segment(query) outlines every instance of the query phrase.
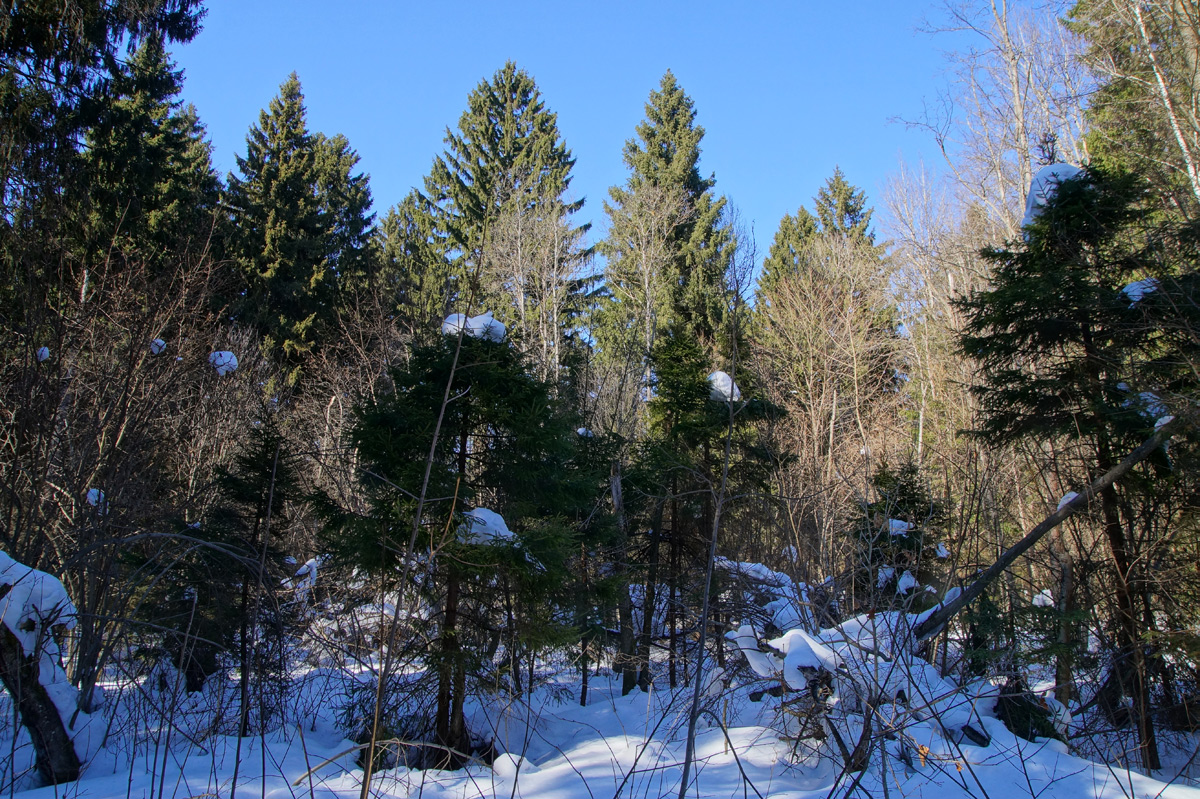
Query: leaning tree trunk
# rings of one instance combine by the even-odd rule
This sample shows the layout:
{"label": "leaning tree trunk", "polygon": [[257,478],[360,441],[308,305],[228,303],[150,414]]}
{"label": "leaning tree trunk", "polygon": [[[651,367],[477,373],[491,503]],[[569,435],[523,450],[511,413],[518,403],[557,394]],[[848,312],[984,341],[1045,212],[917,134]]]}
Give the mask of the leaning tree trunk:
{"label": "leaning tree trunk", "polygon": [[[78,780],[81,764],[69,734],[55,705],[40,680],[41,675],[40,650],[26,656],[19,640],[9,628],[0,622],[0,681],[16,703],[21,722],[28,732],[34,747],[37,770],[47,784],[54,785]],[[11,585],[0,585],[0,602],[10,589]]]}

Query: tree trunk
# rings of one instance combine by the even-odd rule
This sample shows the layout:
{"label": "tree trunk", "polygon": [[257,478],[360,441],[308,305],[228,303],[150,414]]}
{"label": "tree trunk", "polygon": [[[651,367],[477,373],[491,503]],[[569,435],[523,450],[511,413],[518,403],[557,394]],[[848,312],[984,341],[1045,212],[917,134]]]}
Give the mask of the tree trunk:
{"label": "tree trunk", "polygon": [[660,561],[661,528],[663,513],[663,504],[661,500],[657,505],[652,523],[647,576],[643,598],[643,621],[637,656],[640,669],[637,686],[644,691],[648,691],[652,682],[650,659],[650,653],[657,596],[658,569]]}
{"label": "tree trunk", "polygon": [[624,512],[620,470],[619,465],[614,464],[610,480],[611,494],[621,541],[617,554],[616,573],[619,583],[620,596],[618,602],[619,649],[615,664],[622,675],[622,696],[627,695],[635,688],[637,680],[637,673],[634,655],[635,646],[631,599],[629,594],[628,571],[628,528]]}
{"label": "tree trunk", "polygon": [[[28,732],[33,743],[37,770],[47,784],[55,785],[78,779],[81,765],[70,737],[56,707],[45,688],[40,682],[40,652],[26,656],[19,640],[4,624],[0,624],[0,679],[8,693],[15,700],[22,724]],[[11,586],[0,586],[0,600],[11,590]]]}

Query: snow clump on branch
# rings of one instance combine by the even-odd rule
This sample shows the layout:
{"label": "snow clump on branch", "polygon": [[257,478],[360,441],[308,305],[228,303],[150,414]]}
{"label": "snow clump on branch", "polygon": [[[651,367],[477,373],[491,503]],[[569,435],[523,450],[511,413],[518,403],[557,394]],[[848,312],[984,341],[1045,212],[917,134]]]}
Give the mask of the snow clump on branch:
{"label": "snow clump on branch", "polygon": [[736,402],[741,400],[741,394],[740,390],[730,375],[723,371],[715,371],[707,377],[711,385],[710,399],[719,402]]}
{"label": "snow clump on branch", "polygon": [[442,323],[442,331],[443,335],[456,336],[463,333],[472,337],[499,343],[504,341],[507,333],[505,325],[494,318],[492,312],[488,311],[480,315],[468,318],[463,314],[450,314]]}

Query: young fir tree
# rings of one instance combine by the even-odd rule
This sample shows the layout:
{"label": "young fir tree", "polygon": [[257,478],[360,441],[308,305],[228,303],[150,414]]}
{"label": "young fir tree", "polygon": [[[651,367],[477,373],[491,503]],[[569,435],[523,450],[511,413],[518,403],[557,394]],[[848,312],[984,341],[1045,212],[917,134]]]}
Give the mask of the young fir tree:
{"label": "young fir tree", "polygon": [[[435,667],[438,683],[433,732],[440,743],[466,753],[471,746],[463,706],[474,675],[485,664],[492,628],[483,621],[498,615],[505,620],[500,627],[507,653],[501,665],[515,690],[520,690],[517,665],[528,662],[536,648],[557,636],[561,623],[550,611],[564,586],[572,519],[585,514],[595,499],[593,491],[581,490],[572,458],[577,437],[572,416],[552,397],[551,386],[531,376],[523,358],[509,343],[466,337],[445,336],[432,345],[416,347],[406,365],[391,372],[395,390],[359,407],[353,435],[364,469],[371,510],[365,518],[343,521],[336,536],[345,555],[380,576],[396,574],[397,565],[410,558],[431,557],[433,580],[426,599],[441,608],[427,634],[435,644],[425,655]],[[510,540],[478,538],[463,514],[478,506],[499,513],[516,536]],[[443,396],[449,383],[451,400],[443,407]]]}
{"label": "young fir tree", "polygon": [[[1025,230],[1025,241],[983,253],[993,267],[992,286],[957,303],[967,320],[959,346],[980,364],[982,382],[972,389],[981,402],[981,419],[975,434],[996,445],[1027,439],[1069,441],[1082,456],[1083,483],[1105,473],[1152,432],[1167,394],[1192,394],[1192,345],[1179,333],[1193,325],[1186,318],[1194,304],[1179,303],[1179,290],[1190,294],[1198,255],[1195,231],[1161,226],[1145,228],[1144,187],[1132,178],[1092,168],[1082,177],[1060,183],[1055,196]],[[1155,542],[1136,535],[1139,480],[1160,480],[1168,465],[1162,452],[1098,495],[1099,522],[1111,556],[1117,654],[1101,697],[1102,705],[1115,713],[1121,693],[1132,699],[1144,766],[1158,769],[1158,753],[1151,711],[1151,667],[1142,639],[1154,610],[1145,562],[1158,557]],[[1152,280],[1144,297],[1125,287],[1137,279]],[[1180,456],[1184,443],[1172,443],[1172,462]]]}
{"label": "young fir tree", "polygon": [[268,348],[281,354],[291,368],[289,383],[299,379],[301,363],[320,343],[335,316],[344,285],[365,282],[371,267],[369,249],[373,233],[369,191],[365,175],[351,173],[359,160],[344,137],[309,133],[300,82],[293,72],[247,136],[247,156],[237,158],[239,175],[229,177],[229,202],[233,214],[232,251],[247,284],[240,314],[263,332]]}

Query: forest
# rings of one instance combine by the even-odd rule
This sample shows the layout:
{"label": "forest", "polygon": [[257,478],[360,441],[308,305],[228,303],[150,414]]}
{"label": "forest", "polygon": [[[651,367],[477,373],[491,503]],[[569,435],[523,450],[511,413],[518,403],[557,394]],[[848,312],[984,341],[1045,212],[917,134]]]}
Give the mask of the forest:
{"label": "forest", "polygon": [[351,140],[309,128],[303,84],[294,71],[251,121],[234,171],[223,177],[170,50],[204,34],[201,0],[4,3],[0,42],[0,791],[43,796],[633,796],[906,796],[947,789],[957,796],[1195,796],[1200,765],[1200,6],[1190,0],[1081,0],[1068,6],[1015,2],[946,4],[944,24],[973,43],[948,54],[949,104],[908,122],[938,143],[941,165],[900,165],[878,198],[837,169],[781,221],[765,254],[702,156],[702,111],[670,70],[645,91],[644,115],[623,146],[624,179],[584,215],[570,188],[576,161],[534,76],[511,60],[478,80],[420,184],[402,198],[375,198]]}

